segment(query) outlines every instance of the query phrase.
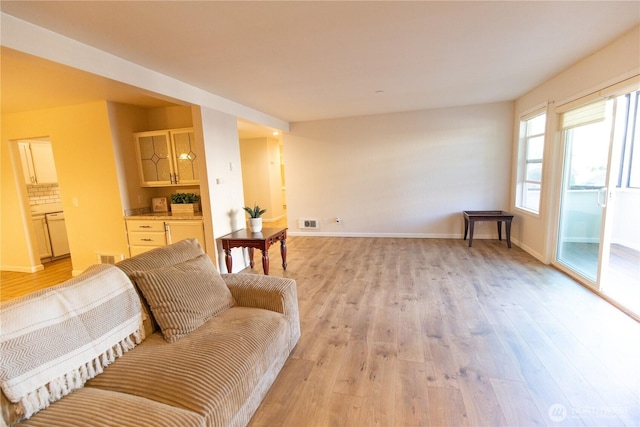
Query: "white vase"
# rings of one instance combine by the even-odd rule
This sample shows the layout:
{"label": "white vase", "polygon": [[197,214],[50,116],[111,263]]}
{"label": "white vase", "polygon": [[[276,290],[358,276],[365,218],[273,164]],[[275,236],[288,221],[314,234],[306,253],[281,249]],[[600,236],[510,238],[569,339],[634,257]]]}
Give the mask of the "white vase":
{"label": "white vase", "polygon": [[254,233],[259,233],[262,229],[262,218],[260,217],[258,218],[249,218],[249,226],[250,230]]}

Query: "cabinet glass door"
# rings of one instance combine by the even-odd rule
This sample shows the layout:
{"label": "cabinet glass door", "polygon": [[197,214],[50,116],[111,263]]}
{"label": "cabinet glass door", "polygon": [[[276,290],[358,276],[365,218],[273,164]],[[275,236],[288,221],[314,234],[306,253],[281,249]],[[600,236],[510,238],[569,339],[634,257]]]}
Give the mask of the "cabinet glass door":
{"label": "cabinet glass door", "polygon": [[171,158],[168,134],[163,133],[152,135],[142,135],[137,137],[137,145],[142,178],[143,183],[148,184],[172,184],[172,179]]}
{"label": "cabinet glass door", "polygon": [[197,184],[199,180],[199,176],[198,172],[197,163],[198,158],[195,152],[194,131],[178,131],[171,133],[173,144],[177,177],[177,183],[182,184]]}

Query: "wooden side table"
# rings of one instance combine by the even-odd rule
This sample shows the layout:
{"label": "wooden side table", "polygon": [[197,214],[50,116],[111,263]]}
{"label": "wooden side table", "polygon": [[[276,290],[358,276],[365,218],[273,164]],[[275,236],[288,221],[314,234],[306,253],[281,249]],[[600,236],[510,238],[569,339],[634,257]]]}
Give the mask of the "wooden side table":
{"label": "wooden side table", "polygon": [[253,233],[246,229],[239,230],[226,235],[220,238],[225,255],[225,261],[228,273],[232,271],[232,262],[231,249],[237,247],[246,247],[249,249],[250,267],[254,267],[253,253],[256,248],[261,250],[263,270],[265,275],[269,275],[269,260],[268,251],[270,246],[280,240],[280,248],[281,252],[283,269],[286,270],[287,265],[286,258],[287,252],[286,241],[286,237],[287,228],[264,228],[260,233]]}
{"label": "wooden side table", "polygon": [[497,221],[498,234],[499,240],[502,240],[502,222],[505,222],[506,233],[506,237],[508,248],[511,248],[510,231],[511,233],[511,223],[514,215],[508,212],[497,210],[499,211],[463,211],[463,213],[465,224],[464,239],[465,241],[469,230],[469,247],[473,246],[472,245],[474,230],[474,223],[477,221]]}

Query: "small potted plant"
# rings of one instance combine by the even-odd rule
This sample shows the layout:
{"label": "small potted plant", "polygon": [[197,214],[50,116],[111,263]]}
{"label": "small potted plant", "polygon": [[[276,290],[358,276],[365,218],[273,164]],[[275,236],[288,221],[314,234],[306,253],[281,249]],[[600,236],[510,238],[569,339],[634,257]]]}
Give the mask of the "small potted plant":
{"label": "small potted plant", "polygon": [[253,208],[246,206],[242,208],[248,213],[249,217],[249,224],[250,230],[254,233],[259,233],[262,229],[262,220],[261,216],[266,212],[266,209],[262,209],[255,202]]}
{"label": "small potted plant", "polygon": [[200,195],[195,193],[175,193],[171,195],[171,209],[172,213],[177,214],[193,214],[200,211],[200,207],[199,203],[200,199]]}

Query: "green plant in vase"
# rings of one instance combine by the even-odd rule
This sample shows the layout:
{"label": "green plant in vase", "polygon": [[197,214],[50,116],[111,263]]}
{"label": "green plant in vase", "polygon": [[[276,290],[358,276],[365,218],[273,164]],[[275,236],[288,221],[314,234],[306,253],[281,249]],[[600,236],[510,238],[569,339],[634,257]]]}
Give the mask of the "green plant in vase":
{"label": "green plant in vase", "polygon": [[255,202],[253,208],[247,206],[243,207],[249,216],[249,227],[253,233],[259,233],[262,229],[262,220],[261,216],[267,211],[261,208]]}
{"label": "green plant in vase", "polygon": [[171,209],[172,213],[177,214],[192,214],[200,211],[200,195],[196,193],[174,193],[170,195],[171,201]]}

